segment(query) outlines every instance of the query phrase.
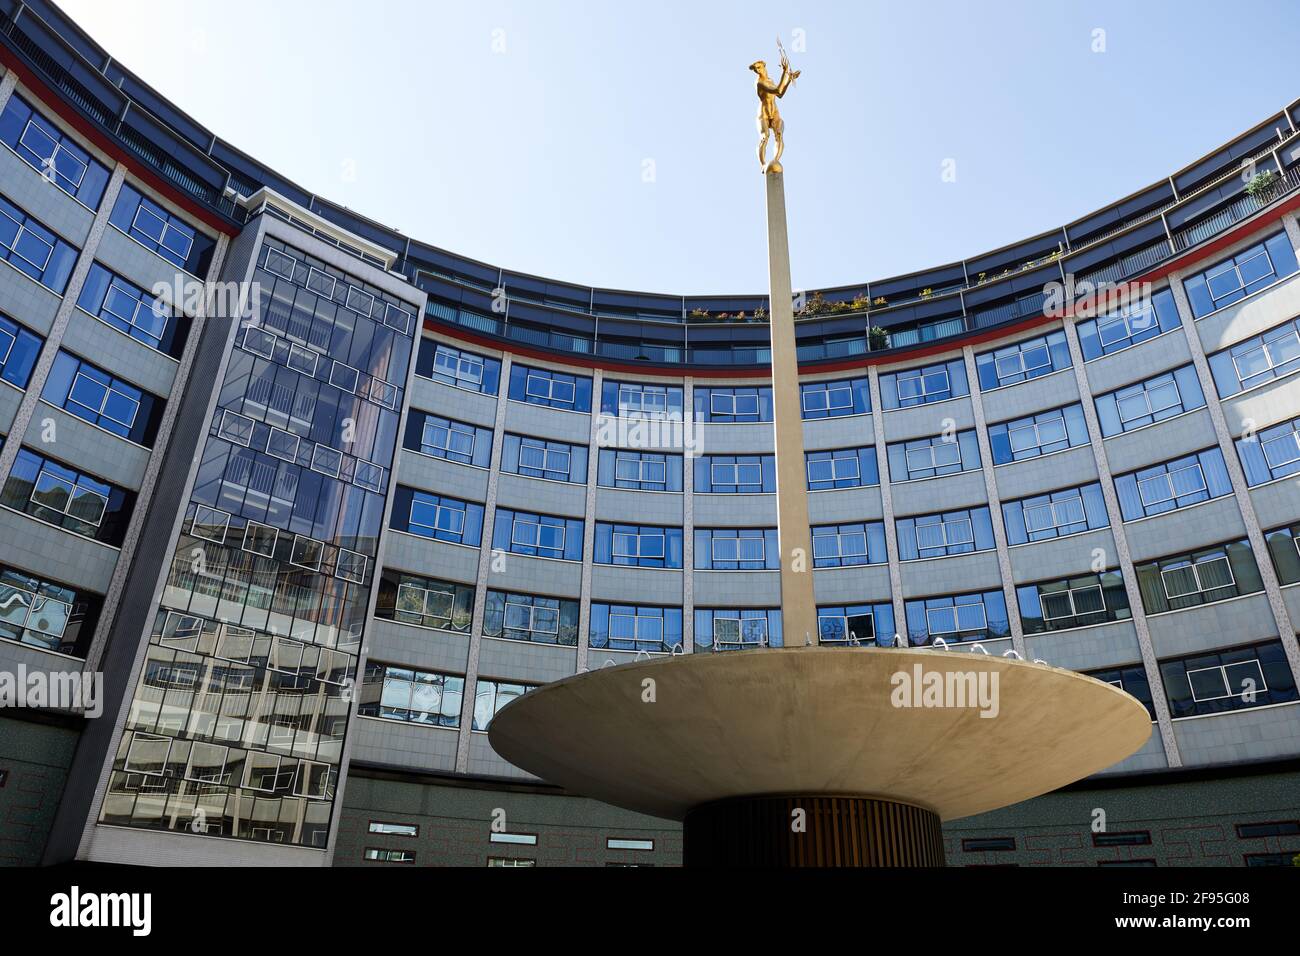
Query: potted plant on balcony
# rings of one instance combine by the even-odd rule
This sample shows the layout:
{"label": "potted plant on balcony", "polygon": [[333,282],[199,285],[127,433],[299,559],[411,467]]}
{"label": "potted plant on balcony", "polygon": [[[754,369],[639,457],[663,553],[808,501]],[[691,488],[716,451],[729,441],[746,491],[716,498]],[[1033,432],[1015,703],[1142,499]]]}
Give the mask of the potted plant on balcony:
{"label": "potted plant on balcony", "polygon": [[859,293],[853,299],[851,303],[851,309],[854,311],[867,311],[871,308],[871,303],[868,297],[863,293]]}
{"label": "potted plant on balcony", "polygon": [[884,328],[877,326],[870,326],[868,329],[868,342],[870,351],[878,351],[888,348],[888,334]]}
{"label": "potted plant on balcony", "polygon": [[710,319],[710,314],[707,310],[700,308],[695,308],[690,311],[689,316],[692,320],[699,321],[706,321]]}
{"label": "potted plant on balcony", "polygon": [[1258,200],[1266,200],[1271,198],[1271,193],[1280,178],[1276,172],[1271,170],[1266,170],[1255,175],[1248,183],[1245,190],[1247,194]]}

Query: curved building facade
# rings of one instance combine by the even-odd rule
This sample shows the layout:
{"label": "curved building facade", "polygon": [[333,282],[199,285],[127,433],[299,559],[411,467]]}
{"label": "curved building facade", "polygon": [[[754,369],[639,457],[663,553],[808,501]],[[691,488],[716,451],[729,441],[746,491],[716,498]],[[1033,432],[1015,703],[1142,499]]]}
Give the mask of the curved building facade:
{"label": "curved building facade", "polygon": [[497,708],[544,682],[651,653],[754,653],[785,644],[928,646],[1039,659],[1116,683],[1147,706],[1153,726],[1147,745],[1115,768],[1051,796],[945,827],[950,863],[1282,863],[1300,851],[1300,265],[1300,102],[1144,191],[1018,244],[917,274],[800,294],[796,302],[817,634],[782,630],[766,297],[641,294],[546,280],[468,260],[383,227],[305,191],[208,132],[121,67],[49,2],[0,2],[0,594],[0,667],[9,672],[102,675],[94,700],[31,699],[0,719],[0,802],[28,822],[0,845],[6,862],[562,865],[680,862],[679,828],[556,791],[498,758],[484,733]]}

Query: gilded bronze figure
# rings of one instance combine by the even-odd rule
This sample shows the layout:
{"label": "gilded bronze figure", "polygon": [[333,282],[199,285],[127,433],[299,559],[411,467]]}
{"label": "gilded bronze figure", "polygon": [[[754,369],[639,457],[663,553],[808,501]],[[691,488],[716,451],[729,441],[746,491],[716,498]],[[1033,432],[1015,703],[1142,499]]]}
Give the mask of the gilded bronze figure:
{"label": "gilded bronze figure", "polygon": [[[780,161],[784,148],[783,133],[784,125],[777,106],[777,99],[783,97],[790,85],[801,73],[797,70],[791,70],[788,58],[778,39],[782,72],[779,82],[774,83],[767,74],[765,62],[761,60],[753,62],[748,68],[757,74],[756,89],[760,102],[757,118],[757,125],[760,136],[758,147],[758,156],[762,172],[782,173]],[[765,159],[769,134],[775,134],[775,154],[770,163]]]}

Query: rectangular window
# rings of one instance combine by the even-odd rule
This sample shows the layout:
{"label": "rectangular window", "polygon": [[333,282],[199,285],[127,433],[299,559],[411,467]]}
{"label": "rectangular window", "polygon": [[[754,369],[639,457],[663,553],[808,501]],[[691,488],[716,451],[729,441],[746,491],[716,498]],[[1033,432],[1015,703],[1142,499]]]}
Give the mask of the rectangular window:
{"label": "rectangular window", "polygon": [[43,340],[6,316],[0,313],[0,380],[20,389],[26,389],[36,362],[43,344]]}
{"label": "rectangular window", "polygon": [[1064,331],[1056,331],[1043,336],[1005,346],[976,356],[976,367],[981,390],[985,391],[1029,380],[1071,366],[1070,354]]}
{"label": "rectangular window", "polygon": [[109,219],[112,225],[164,259],[195,276],[206,275],[216,243],[156,203],[146,198],[132,186],[123,184]]}
{"label": "rectangular window", "polygon": [[1263,590],[1263,585],[1253,551],[1247,539],[1211,547],[1190,554],[1176,555],[1137,565],[1135,571],[1147,614],[1153,614],[1193,607]]}
{"label": "rectangular window", "polygon": [[871,605],[818,607],[818,640],[820,644],[836,646],[894,646],[894,638],[892,606],[888,604]]}
{"label": "rectangular window", "polygon": [[695,457],[695,493],[744,494],[770,493],[775,491],[775,460],[773,455],[701,456]]}
{"label": "rectangular window", "polygon": [[397,530],[454,543],[478,546],[482,537],[483,505],[398,486],[395,492],[390,527]]}
{"label": "rectangular window", "polygon": [[625,417],[661,418],[668,416],[681,417],[683,412],[683,391],[682,387],[611,381],[605,381],[602,388],[601,413],[607,415]]}
{"label": "rectangular window", "polygon": [[1275,328],[1209,356],[1209,362],[1219,396],[1223,399],[1300,369],[1300,319],[1287,322]]}
{"label": "rectangular window", "polygon": [[990,451],[995,465],[1035,458],[1072,447],[1088,444],[1089,440],[1086,423],[1081,404],[1068,406],[989,426]]}
{"label": "rectangular window", "polygon": [[1105,683],[1109,683],[1132,696],[1144,705],[1152,722],[1157,721],[1149,683],[1144,665],[1135,664],[1127,666],[1083,672],[1087,675]]}
{"label": "rectangular window", "polygon": [[1202,272],[1185,279],[1184,283],[1195,317],[1199,319],[1268,286],[1297,271],[1296,254],[1285,232],[1279,232],[1264,241],[1218,263]]}
{"label": "rectangular window", "polygon": [[[683,456],[675,454],[639,452],[621,449],[604,448],[599,450],[597,476],[597,484],[603,487],[624,488],[646,491],[682,491],[682,480]],[[585,463],[586,449],[582,448]],[[582,480],[585,481],[585,466]]]}
{"label": "rectangular window", "polygon": [[941,401],[970,394],[963,360],[955,359],[946,363],[898,372],[885,373],[880,376],[882,403],[885,409],[911,407]]}
{"label": "rectangular window", "polygon": [[712,387],[696,387],[693,394],[695,420],[702,422],[723,423],[746,423],[769,422],[773,421],[771,388],[766,386],[732,388]]}
{"label": "rectangular window", "polygon": [[575,646],[577,641],[579,606],[577,601],[527,594],[489,591],[485,601],[484,636],[539,643]]}
{"label": "rectangular window", "polygon": [[1181,321],[1172,293],[1166,288],[1149,297],[1130,303],[1102,317],[1080,321],[1076,325],[1084,360],[1089,361],[1127,348],[1181,326]]}
{"label": "rectangular window", "polygon": [[390,823],[379,821],[370,821],[368,825],[368,833],[407,837],[417,837],[419,832],[419,825]]}
{"label": "rectangular window", "polygon": [[682,529],[677,528],[598,522],[595,529],[593,563],[641,567],[682,568]]}
{"label": "rectangular window", "polygon": [[511,367],[509,394],[511,400],[550,407],[590,413],[592,382],[590,378],[570,375],[516,364]]}
{"label": "rectangular window", "polygon": [[1132,616],[1127,594],[1121,574],[1117,570],[1016,587],[1019,610],[1024,632],[1029,634],[1050,632],[1128,619]]}
{"label": "rectangular window", "polygon": [[157,436],[164,405],[162,400],[65,351],[60,351],[56,356],[42,393],[43,400],[106,431],[145,447],[151,447]]}
{"label": "rectangular window", "polygon": [[[473,731],[486,732],[494,715],[503,707],[516,698],[533,689],[535,685],[516,684],[480,678],[477,684],[472,727]],[[517,842],[497,840],[493,842]]]}
{"label": "rectangular window", "polygon": [[994,545],[990,513],[986,507],[898,519],[896,523],[898,532],[899,560],[939,557],[992,549]]}
{"label": "rectangular window", "polygon": [[1191,364],[1097,397],[1095,401],[1100,426],[1104,437],[1109,437],[1166,419],[1206,405],[1194,367]]}
{"label": "rectangular window", "polygon": [[364,859],[371,861],[394,863],[415,863],[415,851],[389,849],[385,848],[367,848],[364,852]]}
{"label": "rectangular window", "polygon": [[0,639],[11,641],[80,658],[85,658],[102,609],[102,597],[12,568],[0,566]]}
{"label": "rectangular window", "polygon": [[473,610],[474,586],[432,579],[397,571],[385,570],[381,576],[379,594],[376,609],[376,617],[417,626],[461,632],[469,630]]}
{"label": "rectangular window", "polygon": [[1002,507],[1008,545],[1015,545],[1055,538],[1109,526],[1109,520],[1100,484],[1095,483],[1078,488],[1071,488],[1006,503]]}
{"label": "rectangular window", "polygon": [[482,356],[427,338],[422,338],[419,343],[416,365],[416,375],[472,392],[492,395],[498,394],[501,364],[499,360]]}
{"label": "rectangular window", "polygon": [[0,257],[21,272],[60,295],[65,291],[77,254],[73,247],[33,218],[29,217],[17,206],[0,195]]}
{"label": "rectangular window", "polygon": [[980,460],[977,436],[973,430],[889,444],[887,450],[891,480],[897,482],[918,480],[979,469]]}
{"label": "rectangular window", "polygon": [[813,420],[867,413],[870,409],[869,379],[865,377],[825,382],[802,383],[800,387],[802,416],[804,420]]}
{"label": "rectangular window", "polygon": [[640,839],[618,838],[611,837],[606,839],[607,850],[650,851],[654,850],[654,843],[653,839]]}
{"label": "rectangular window", "polygon": [[874,447],[868,447],[806,453],[806,471],[809,491],[839,488],[857,487],[880,484]]}
{"label": "rectangular window", "polygon": [[493,535],[493,548],[523,555],[578,561],[582,559],[582,545],[583,523],[582,519],[572,519],[499,508],[496,513]]}
{"label": "rectangular window", "polygon": [[683,641],[681,608],[614,604],[595,602],[591,608],[590,640],[592,648],[629,651],[645,651],[655,653],[667,653],[680,648]]}
{"label": "rectangular window", "polygon": [[0,140],[10,147],[23,160],[39,172],[46,181],[54,184],[92,210],[97,209],[110,177],[107,168],[92,157],[56,125],[16,94],[12,94],[0,118]]}
{"label": "rectangular window", "polygon": [[750,649],[768,646],[779,647],[783,644],[781,629],[781,613],[779,609],[751,609],[696,609],[695,614],[694,641],[697,652]]}
{"label": "rectangular window", "polygon": [[359,715],[431,726],[459,727],[464,684],[464,677],[440,673],[426,672],[375,662],[367,662],[358,710]]}
{"label": "rectangular window", "polygon": [[695,529],[695,569],[700,570],[774,570],[779,568],[779,553],[775,529]]}
{"label": "rectangular window", "polygon": [[1281,642],[1276,640],[1232,649],[1160,662],[1160,669],[1168,699],[1171,717],[1176,719],[1300,700]]}
{"label": "rectangular window", "polygon": [[135,499],[134,494],[35,454],[24,448],[19,451],[9,477],[0,493],[0,504],[86,537],[116,546],[121,544]]}
{"label": "rectangular window", "polygon": [[[82,310],[135,339],[174,358],[180,358],[191,322],[162,300],[95,262],[91,267],[78,298],[78,305]],[[274,342],[276,338],[263,330],[250,328],[245,336],[245,348],[254,332],[259,332]]]}
{"label": "rectangular window", "polygon": [[1300,417],[1251,433],[1234,441],[1248,485],[1254,486],[1300,473]]}
{"label": "rectangular window", "polygon": [[1125,521],[1167,512],[1233,493],[1221,451],[1216,447],[1195,454],[1116,477],[1115,484],[1123,517]]}
{"label": "rectangular window", "polygon": [[946,644],[993,640],[1010,637],[1010,626],[1003,595],[1000,589],[994,591],[909,601],[905,601],[909,645],[928,646],[940,639]]}
{"label": "rectangular window", "polygon": [[841,525],[815,526],[811,529],[814,561],[814,567],[846,567],[886,563],[886,548],[883,522],[873,522]]}
{"label": "rectangular window", "polygon": [[503,448],[501,467],[503,472],[550,480],[586,484],[587,448],[539,438],[507,434]]}

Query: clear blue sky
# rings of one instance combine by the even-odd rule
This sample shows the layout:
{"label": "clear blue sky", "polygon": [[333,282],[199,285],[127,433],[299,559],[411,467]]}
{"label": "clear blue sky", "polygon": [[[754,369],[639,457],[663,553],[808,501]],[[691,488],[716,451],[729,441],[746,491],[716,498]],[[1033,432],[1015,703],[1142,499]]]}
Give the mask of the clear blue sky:
{"label": "clear blue sky", "polygon": [[[753,59],[775,60],[778,34],[805,75],[782,103],[789,142],[785,157],[794,285],[806,289],[885,277],[968,257],[1062,224],[1167,175],[1300,96],[1300,6],[1293,0],[1065,3],[1054,0],[987,3],[857,0],[836,3],[495,0],[62,0],[63,5],[111,54],[215,132],[306,188],[428,242],[505,267],[581,283],[671,293],[757,293],[766,287],[761,181],[755,157]],[[956,182],[941,179],[944,160],[955,160]],[[1097,28],[1105,30],[1105,52],[1092,52]],[[795,30],[803,30],[807,51],[795,51]]]}

